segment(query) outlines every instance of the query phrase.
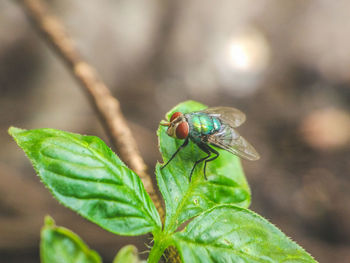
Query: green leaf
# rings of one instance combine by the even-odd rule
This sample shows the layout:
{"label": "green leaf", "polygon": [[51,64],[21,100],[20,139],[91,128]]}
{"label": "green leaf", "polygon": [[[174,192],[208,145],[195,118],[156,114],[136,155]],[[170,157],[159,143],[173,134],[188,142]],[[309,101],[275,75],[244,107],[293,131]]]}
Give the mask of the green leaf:
{"label": "green leaf", "polygon": [[93,136],[86,136],[50,129],[24,130],[12,127],[8,131],[28,156],[42,181],[62,204],[70,208],[89,220],[114,233],[124,235],[138,235],[150,232],[160,231],[161,223],[157,210],[145,190],[140,178],[121,161],[106,145],[102,140]]}
{"label": "green leaf", "polygon": [[132,245],[126,245],[128,246],[124,246],[122,249],[121,248],[113,261],[113,263],[139,263],[144,262],[140,260],[138,256],[138,252],[136,247]]}
{"label": "green leaf", "polygon": [[260,216],[246,209],[231,205],[221,205],[210,210],[202,214],[189,223],[184,230],[173,235],[173,242],[178,249],[182,258],[183,262],[189,262],[193,263],[197,262],[216,263],[224,262],[267,263],[276,262],[293,263],[307,263],[316,262],[312,257],[299,246],[288,238],[276,227]]}
{"label": "green leaf", "polygon": [[55,222],[51,217],[47,216],[45,219],[45,225],[41,231],[41,235],[40,254],[42,263],[63,263],[61,262],[70,263],[100,263],[102,262],[100,257],[94,250],[90,250],[89,248],[76,234],[65,228],[55,226]]}
{"label": "green leaf", "polygon": [[[165,227],[169,232],[173,231],[183,222],[218,204],[233,204],[244,207],[248,207],[250,203],[250,190],[246,180],[238,157],[226,151],[218,149],[220,156],[214,161],[207,164],[207,172],[208,182],[203,178],[203,165],[198,165],[193,174],[192,182],[189,184],[189,175],[195,161],[206,155],[194,143],[190,142],[169,164],[166,168],[160,170],[160,163],[156,168],[156,174],[159,187],[165,201],[167,215],[165,223]],[[167,127],[159,126],[158,133],[160,149],[164,162],[167,162],[175,151],[184,141],[169,137],[166,133]],[[178,105],[167,114],[167,119],[169,119],[173,112],[178,111],[185,113],[204,109],[206,106],[197,102],[192,101],[188,101]]]}

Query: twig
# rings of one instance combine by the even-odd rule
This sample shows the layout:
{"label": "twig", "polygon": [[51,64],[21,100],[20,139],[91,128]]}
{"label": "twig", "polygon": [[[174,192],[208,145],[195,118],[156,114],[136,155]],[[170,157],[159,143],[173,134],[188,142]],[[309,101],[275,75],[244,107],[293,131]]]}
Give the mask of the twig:
{"label": "twig", "polygon": [[[146,166],[140,154],[134,138],[121,111],[119,102],[116,98],[112,96],[109,90],[99,77],[93,67],[83,60],[80,54],[75,48],[73,43],[59,20],[48,12],[45,4],[40,0],[18,0],[25,10],[28,16],[33,22],[34,27],[45,36],[46,41],[50,44],[67,65],[69,70],[81,85],[81,86],[86,93],[99,116],[106,131],[109,135],[114,146],[125,163],[139,175],[147,191],[155,205],[163,221],[164,221],[165,213],[161,203],[160,198],[155,191],[150,175],[146,171]],[[172,262],[174,263],[181,262],[177,251],[174,247],[170,247],[164,252],[167,256],[167,262]]]}
{"label": "twig", "polygon": [[44,35],[46,40],[54,49],[67,65],[69,70],[79,83],[88,96],[96,111],[101,119],[106,131],[109,135],[114,146],[125,163],[139,175],[147,191],[155,205],[162,219],[164,219],[164,213],[159,196],[155,192],[150,175],[146,171],[146,166],[139,152],[136,142],[124,117],[121,111],[119,102],[116,98],[112,96],[108,88],[99,77],[97,73],[91,65],[84,61],[79,53],[76,49],[71,39],[66,32],[61,22],[55,17],[49,13],[44,3],[40,0],[18,0],[25,10],[28,16],[32,21],[35,28]]}

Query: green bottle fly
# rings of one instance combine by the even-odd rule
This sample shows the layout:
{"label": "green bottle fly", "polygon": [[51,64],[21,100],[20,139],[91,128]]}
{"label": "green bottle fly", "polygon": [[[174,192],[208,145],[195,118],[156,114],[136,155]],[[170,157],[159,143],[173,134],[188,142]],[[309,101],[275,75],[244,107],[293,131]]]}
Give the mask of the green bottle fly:
{"label": "green bottle fly", "polygon": [[[214,160],[219,157],[219,154],[211,145],[228,151],[247,160],[256,160],[260,158],[259,155],[252,145],[243,138],[235,129],[243,123],[246,119],[245,114],[237,109],[229,107],[213,107],[201,111],[184,114],[180,112],[175,112],[171,117],[169,122],[162,122],[161,125],[168,126],[167,133],[170,136],[179,139],[185,139],[184,143],[179,147],[168,161],[162,168],[166,167],[179,151],[186,146],[190,140],[197,144],[199,148],[208,155],[196,161],[190,173],[189,181],[190,181],[194,170],[197,165],[204,161],[204,176],[206,180],[206,167],[207,163]],[[211,154],[215,155],[213,158]]]}

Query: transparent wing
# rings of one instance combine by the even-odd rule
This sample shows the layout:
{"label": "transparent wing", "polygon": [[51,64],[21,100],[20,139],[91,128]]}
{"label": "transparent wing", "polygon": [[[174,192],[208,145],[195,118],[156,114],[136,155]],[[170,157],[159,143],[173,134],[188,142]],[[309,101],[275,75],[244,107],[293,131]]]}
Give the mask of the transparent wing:
{"label": "transparent wing", "polygon": [[213,145],[228,151],[244,159],[253,161],[258,160],[260,156],[251,144],[246,140],[236,131],[232,128],[227,126],[218,133],[208,136],[207,141]]}
{"label": "transparent wing", "polygon": [[244,113],[239,110],[235,108],[229,107],[213,107],[200,111],[202,112],[212,116],[219,117],[219,119],[223,121],[226,124],[234,128],[235,128],[241,125],[246,119],[246,117]]}

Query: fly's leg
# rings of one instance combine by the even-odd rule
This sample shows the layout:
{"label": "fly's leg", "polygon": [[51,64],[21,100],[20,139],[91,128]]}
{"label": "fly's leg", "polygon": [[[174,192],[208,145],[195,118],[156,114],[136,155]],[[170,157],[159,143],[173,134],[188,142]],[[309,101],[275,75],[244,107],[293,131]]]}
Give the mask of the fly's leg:
{"label": "fly's leg", "polygon": [[206,173],[206,169],[207,163],[214,160],[219,157],[220,154],[216,150],[211,147],[207,145],[205,146],[209,148],[208,149],[211,153],[215,154],[215,156],[211,158],[205,160],[204,167],[204,176],[207,181]]}
{"label": "fly's leg", "polygon": [[166,164],[161,167],[161,169],[165,168],[170,162],[171,161],[172,161],[175,156],[176,156],[179,151],[188,145],[189,139],[187,138],[184,142],[175,152],[171,157]]}
{"label": "fly's leg", "polygon": [[[204,161],[210,157],[211,155],[211,151],[207,148],[211,148],[204,143],[197,143],[198,147],[203,151],[208,154],[207,156],[196,161],[192,169],[190,174],[189,181],[191,182],[192,175],[196,166],[200,163]],[[205,173],[204,172],[204,176],[207,181],[207,179]]]}

